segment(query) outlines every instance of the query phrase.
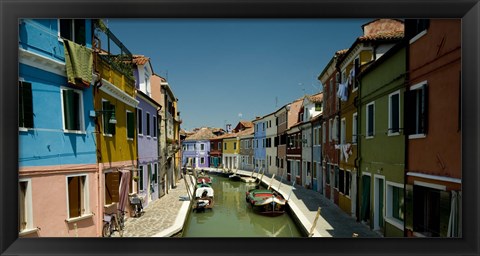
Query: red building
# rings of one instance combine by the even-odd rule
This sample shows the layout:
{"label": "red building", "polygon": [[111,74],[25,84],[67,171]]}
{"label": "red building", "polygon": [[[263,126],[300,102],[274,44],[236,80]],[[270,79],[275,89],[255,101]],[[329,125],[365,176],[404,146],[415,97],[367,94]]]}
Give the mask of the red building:
{"label": "red building", "polygon": [[407,138],[407,155],[405,172],[406,182],[406,228],[405,235],[421,237],[461,237],[461,201],[462,189],[461,144],[462,131],[461,122],[461,31],[461,19],[425,19],[421,20],[405,20],[406,36],[409,41],[408,56],[408,67],[409,81],[405,98],[405,134]]}

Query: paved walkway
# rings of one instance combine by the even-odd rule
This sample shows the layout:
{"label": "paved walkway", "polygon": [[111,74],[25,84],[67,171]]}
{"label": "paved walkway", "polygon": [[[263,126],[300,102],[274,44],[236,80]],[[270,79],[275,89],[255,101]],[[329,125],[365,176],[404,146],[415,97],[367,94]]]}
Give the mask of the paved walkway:
{"label": "paved walkway", "polygon": [[[190,202],[188,199],[188,193],[186,189],[186,185],[184,179],[182,179],[176,184],[176,188],[168,190],[170,191],[160,198],[148,204],[148,206],[144,208],[144,213],[139,217],[130,217],[126,220],[123,237],[170,237],[176,234],[182,230],[188,211],[190,208]],[[115,231],[112,237],[119,237],[119,233]]]}
{"label": "paved walkway", "polygon": [[[381,236],[342,211],[339,207],[321,195],[317,192],[295,185],[294,189],[291,193],[291,184],[283,183],[280,187],[280,193],[286,198],[290,195],[289,205],[297,219],[308,233],[313,225],[319,206],[321,211],[314,230],[313,237],[332,237],[349,238],[356,234],[361,238],[372,237],[381,237]],[[124,237],[169,237],[173,236],[182,230],[186,218],[190,209],[190,201],[182,199],[188,195],[184,179],[177,182],[177,187],[161,198],[151,203],[144,209],[145,213],[140,218],[128,218],[125,224]],[[273,181],[270,177],[264,176],[262,180],[267,186]],[[278,191],[279,181],[274,179],[272,188]],[[251,172],[239,170],[239,174],[250,176]],[[115,232],[113,236],[118,236],[118,232]],[[206,169],[213,171],[216,169]]]}

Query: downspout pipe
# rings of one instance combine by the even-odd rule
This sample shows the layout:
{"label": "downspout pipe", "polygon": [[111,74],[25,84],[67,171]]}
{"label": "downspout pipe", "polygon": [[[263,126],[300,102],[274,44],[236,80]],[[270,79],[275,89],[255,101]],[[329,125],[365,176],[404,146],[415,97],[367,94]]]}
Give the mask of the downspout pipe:
{"label": "downspout pipe", "polygon": [[[409,141],[408,136],[405,132],[405,122],[407,119],[407,114],[405,110],[405,97],[403,97],[404,104],[403,113],[403,128],[404,126],[403,133],[405,142],[404,145],[404,196],[404,201],[406,200],[407,196],[407,186],[408,178],[407,173],[409,168],[408,163],[409,160],[408,155],[409,149],[408,151]],[[405,90],[403,91],[406,92],[409,86],[410,73],[409,67],[410,69],[409,60],[410,60],[409,55],[410,54],[409,39],[408,37],[404,38],[405,52],[406,56],[405,57],[405,69],[406,67],[404,86]],[[407,215],[403,222],[404,226],[404,237],[408,237],[407,224],[406,226],[407,220]],[[407,206],[404,202],[403,208],[404,215],[407,213]]]}

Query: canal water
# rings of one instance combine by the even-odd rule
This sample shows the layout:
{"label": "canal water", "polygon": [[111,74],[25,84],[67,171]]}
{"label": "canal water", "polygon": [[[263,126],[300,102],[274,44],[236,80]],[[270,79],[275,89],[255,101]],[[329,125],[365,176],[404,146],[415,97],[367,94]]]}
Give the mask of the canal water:
{"label": "canal water", "polygon": [[182,237],[301,237],[302,234],[294,221],[288,213],[275,217],[270,217],[261,215],[254,212],[245,199],[245,192],[254,186],[241,181],[232,181],[228,178],[215,175],[210,175],[213,179],[212,186],[215,192],[214,196],[215,204],[213,209],[208,209],[204,212],[190,212],[182,232]]}

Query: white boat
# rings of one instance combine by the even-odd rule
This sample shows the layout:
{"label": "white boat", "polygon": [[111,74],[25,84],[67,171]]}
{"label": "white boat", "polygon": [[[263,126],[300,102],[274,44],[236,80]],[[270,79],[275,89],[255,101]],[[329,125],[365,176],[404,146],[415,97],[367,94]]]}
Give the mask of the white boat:
{"label": "white boat", "polygon": [[208,186],[204,187],[200,187],[196,189],[195,194],[195,198],[193,206],[193,210],[197,212],[202,211],[206,209],[212,209],[214,205],[214,191],[212,187]]}

